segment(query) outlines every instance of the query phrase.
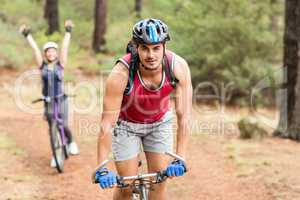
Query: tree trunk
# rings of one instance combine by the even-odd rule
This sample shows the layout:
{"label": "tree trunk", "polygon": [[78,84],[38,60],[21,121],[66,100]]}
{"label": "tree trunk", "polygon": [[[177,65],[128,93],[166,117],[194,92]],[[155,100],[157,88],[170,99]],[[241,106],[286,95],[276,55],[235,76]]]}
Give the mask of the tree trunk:
{"label": "tree trunk", "polygon": [[58,33],[59,31],[59,15],[58,4],[58,0],[46,0],[46,2],[44,8],[44,17],[47,21],[48,25],[48,29],[47,34],[51,34],[57,31]]}
{"label": "tree trunk", "polygon": [[94,34],[93,35],[93,44],[92,44],[94,52],[105,52],[105,40],[104,36],[106,31],[106,16],[107,10],[106,6],[107,4],[106,0],[96,0],[95,3],[95,12],[94,14],[95,18],[94,22],[95,22]]}
{"label": "tree trunk", "polygon": [[300,1],[296,0],[286,0],[285,7],[285,21],[284,44],[284,55],[283,59],[284,65],[284,72],[286,76],[286,97],[282,97],[286,100],[286,108],[284,105],[285,101],[282,101],[280,116],[280,122],[277,129],[274,134],[282,137],[300,140],[300,77],[298,78],[300,75],[300,53],[299,49],[300,41]]}
{"label": "tree trunk", "polygon": [[135,8],[136,16],[137,18],[141,18],[142,3],[142,0],[135,0]]}

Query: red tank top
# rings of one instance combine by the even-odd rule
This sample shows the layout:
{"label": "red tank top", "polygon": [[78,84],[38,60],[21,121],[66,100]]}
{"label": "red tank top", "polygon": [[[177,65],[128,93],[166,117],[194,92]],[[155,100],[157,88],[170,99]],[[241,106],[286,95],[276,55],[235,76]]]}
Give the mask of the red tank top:
{"label": "red tank top", "polygon": [[[170,104],[170,94],[174,89],[170,81],[170,80],[166,74],[166,70],[163,70],[162,80],[159,87],[153,90],[148,88],[144,83],[141,76],[141,75],[138,69],[134,76],[133,80],[133,84],[128,95],[124,94],[121,107],[119,118],[126,121],[138,123],[153,123],[161,119],[165,113],[169,110]],[[131,57],[129,53],[122,58],[118,60],[129,68],[130,59]],[[173,70],[174,62],[174,53],[169,51],[166,53],[171,54],[171,60],[170,65],[166,64],[165,67],[172,68],[169,70]]]}

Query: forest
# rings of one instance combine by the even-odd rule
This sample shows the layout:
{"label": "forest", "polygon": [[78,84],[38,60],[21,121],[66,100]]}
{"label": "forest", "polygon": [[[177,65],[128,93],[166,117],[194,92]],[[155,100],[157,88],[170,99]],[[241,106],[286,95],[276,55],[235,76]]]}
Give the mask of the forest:
{"label": "forest", "polygon": [[[171,40],[166,43],[167,48],[186,60],[190,71],[193,91],[192,106],[192,118],[190,122],[185,161],[188,169],[184,176],[168,179],[167,194],[168,198],[174,200],[300,200],[300,177],[298,173],[300,166],[300,113],[300,44],[300,1],[292,0],[122,0],[1,0],[0,5],[0,192],[0,199],[11,200],[33,200],[40,199],[51,200],[112,199],[113,195],[112,189],[103,190],[96,184],[91,183],[97,163],[98,134],[103,128],[100,122],[103,116],[105,92],[110,89],[114,91],[114,87],[106,88],[107,78],[118,59],[125,55],[128,42],[132,39],[133,26],[140,20],[150,18],[160,19],[167,24]],[[55,160],[57,170],[50,165],[54,155],[53,128],[46,117],[45,112],[47,101],[41,93],[42,82],[36,55],[20,27],[28,26],[39,50],[50,40],[59,44],[59,52],[66,38],[69,19],[73,23],[68,54],[68,63],[63,68],[63,79],[69,103],[69,126],[80,150],[79,155],[69,157],[65,148],[63,153],[64,169],[58,169],[59,161]],[[147,161],[146,154],[141,153],[138,158],[142,161],[141,171],[145,173]],[[176,99],[171,94],[171,109],[176,108]],[[181,124],[173,122],[172,127],[174,131]],[[117,171],[115,165],[109,163],[108,168]],[[45,56],[47,51],[43,51],[41,56]],[[179,139],[174,137],[174,144]],[[41,101],[45,103],[32,104]],[[63,145],[69,148],[70,144]],[[111,152],[109,158],[113,157]]]}

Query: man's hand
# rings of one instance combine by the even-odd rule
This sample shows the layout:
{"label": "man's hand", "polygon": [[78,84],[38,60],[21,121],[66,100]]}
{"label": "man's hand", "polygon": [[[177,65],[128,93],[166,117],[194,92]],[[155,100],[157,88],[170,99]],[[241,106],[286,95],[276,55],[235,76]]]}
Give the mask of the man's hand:
{"label": "man's hand", "polygon": [[70,32],[69,33],[73,30],[72,29],[74,26],[73,22],[70,20],[66,20],[65,23],[65,28],[66,32]]}
{"label": "man's hand", "polygon": [[30,27],[29,27],[24,24],[22,25],[21,25],[19,29],[19,33],[20,33],[26,38],[31,32],[31,31]]}
{"label": "man's hand", "polygon": [[98,184],[99,182],[100,187],[103,189],[112,188],[117,182],[117,178],[114,172],[110,171],[106,168],[101,168],[103,169],[98,170],[95,175],[95,179]]}
{"label": "man's hand", "polygon": [[175,160],[171,162],[171,163],[167,168],[166,172],[168,177],[181,176],[183,176],[186,171],[187,171],[186,168],[185,162],[181,160],[175,159]]}

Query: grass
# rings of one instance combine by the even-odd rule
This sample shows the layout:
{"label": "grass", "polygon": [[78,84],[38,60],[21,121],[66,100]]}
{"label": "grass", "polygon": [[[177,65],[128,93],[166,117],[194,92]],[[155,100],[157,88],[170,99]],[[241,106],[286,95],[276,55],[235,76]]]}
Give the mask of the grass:
{"label": "grass", "polygon": [[15,182],[29,182],[33,181],[34,177],[33,176],[23,175],[17,175],[15,176],[11,179]]}
{"label": "grass", "polygon": [[16,143],[12,139],[7,136],[8,135],[4,133],[0,133],[0,149],[1,151],[5,151],[12,155],[19,156],[24,155],[24,151],[16,146]]}
{"label": "grass", "polygon": [[228,143],[224,144],[224,149],[227,159],[235,164],[237,168],[236,176],[239,177],[246,177],[252,175],[257,170],[263,167],[268,167],[272,166],[272,163],[268,156],[263,154],[260,152],[261,144],[257,141],[247,141],[239,140],[235,139],[228,142]]}

